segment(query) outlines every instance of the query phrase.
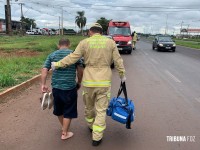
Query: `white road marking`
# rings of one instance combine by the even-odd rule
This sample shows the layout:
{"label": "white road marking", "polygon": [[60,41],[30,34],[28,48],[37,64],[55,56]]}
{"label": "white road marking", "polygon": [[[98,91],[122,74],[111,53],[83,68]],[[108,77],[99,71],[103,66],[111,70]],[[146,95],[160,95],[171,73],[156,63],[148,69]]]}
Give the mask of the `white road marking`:
{"label": "white road marking", "polygon": [[194,99],[200,103],[200,96],[199,98],[196,98]]}
{"label": "white road marking", "polygon": [[165,73],[171,77],[175,82],[180,83],[181,83],[181,81],[171,73],[167,70],[165,70]]}
{"label": "white road marking", "polygon": [[151,58],[151,61],[156,64],[158,64],[158,63],[155,59]]}
{"label": "white road marking", "polygon": [[142,50],[139,50],[147,56],[149,54],[147,53]]}

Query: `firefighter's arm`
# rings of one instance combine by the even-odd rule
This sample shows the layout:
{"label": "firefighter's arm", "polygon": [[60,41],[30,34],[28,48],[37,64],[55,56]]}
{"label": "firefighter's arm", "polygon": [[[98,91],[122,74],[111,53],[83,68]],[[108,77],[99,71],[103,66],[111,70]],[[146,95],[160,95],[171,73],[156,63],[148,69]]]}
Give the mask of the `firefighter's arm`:
{"label": "firefighter's arm", "polygon": [[52,62],[52,65],[51,66],[53,70],[59,68],[67,67],[75,63],[81,58],[83,54],[83,49],[81,41],[73,53],[70,54],[59,61],[57,62]]}
{"label": "firefighter's arm", "polygon": [[122,57],[121,56],[119,53],[118,49],[115,43],[113,43],[113,56],[114,64],[119,73],[120,78],[123,80],[124,79],[125,81],[125,70]]}

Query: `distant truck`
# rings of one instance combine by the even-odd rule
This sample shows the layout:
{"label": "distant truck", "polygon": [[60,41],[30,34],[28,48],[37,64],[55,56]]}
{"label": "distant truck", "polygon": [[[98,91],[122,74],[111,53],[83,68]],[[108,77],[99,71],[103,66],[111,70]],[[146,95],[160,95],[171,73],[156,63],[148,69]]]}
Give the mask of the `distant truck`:
{"label": "distant truck", "polygon": [[35,34],[36,35],[42,35],[42,29],[37,28],[33,28],[32,30]]}
{"label": "distant truck", "polygon": [[132,40],[131,31],[129,22],[125,21],[110,21],[108,26],[108,30],[107,32],[109,36],[112,36],[112,38],[116,43],[117,46],[120,53],[123,52],[127,52],[125,53],[131,54],[133,49]]}

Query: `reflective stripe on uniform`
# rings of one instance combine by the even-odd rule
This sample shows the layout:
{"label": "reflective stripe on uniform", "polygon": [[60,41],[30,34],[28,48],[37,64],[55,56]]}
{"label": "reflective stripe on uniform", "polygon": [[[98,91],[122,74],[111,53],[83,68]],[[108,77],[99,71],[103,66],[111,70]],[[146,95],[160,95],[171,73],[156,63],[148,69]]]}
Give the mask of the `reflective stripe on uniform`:
{"label": "reflective stripe on uniform", "polygon": [[108,87],[106,86],[111,86],[111,81],[97,81],[99,82],[95,81],[84,81],[82,82],[83,86],[90,87],[90,86],[93,87],[106,87],[104,86]]}
{"label": "reflective stripe on uniform", "polygon": [[59,61],[60,62],[55,62],[54,66],[55,64],[55,68],[57,68],[61,67],[61,62]]}
{"label": "reflective stripe on uniform", "polygon": [[103,132],[101,131],[105,130],[106,127],[96,126],[98,125],[93,125],[93,131],[96,132]]}
{"label": "reflective stripe on uniform", "polygon": [[92,123],[94,120],[94,118],[85,118],[86,121],[90,123]]}

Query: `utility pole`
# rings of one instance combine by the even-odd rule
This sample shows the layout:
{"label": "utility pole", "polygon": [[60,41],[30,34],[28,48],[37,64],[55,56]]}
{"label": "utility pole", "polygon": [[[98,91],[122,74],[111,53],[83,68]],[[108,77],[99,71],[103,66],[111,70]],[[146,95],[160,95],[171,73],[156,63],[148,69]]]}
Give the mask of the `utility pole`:
{"label": "utility pole", "polygon": [[175,32],[175,27],[173,30],[173,37]]}
{"label": "utility pole", "polygon": [[23,8],[22,8],[24,4],[25,3],[19,3],[20,6],[21,4],[21,18],[24,17],[23,14]]}
{"label": "utility pole", "polygon": [[22,8],[24,4],[25,3],[19,3],[20,6],[21,4],[21,33],[23,36],[23,17],[24,19],[23,12],[23,8]]}
{"label": "utility pole", "polygon": [[190,24],[188,24],[187,31],[187,36],[189,36],[189,31],[188,31]]}
{"label": "utility pole", "polygon": [[168,31],[167,32],[168,28],[168,15],[167,13],[166,21],[165,34],[166,35]]}
{"label": "utility pole", "polygon": [[182,26],[184,22],[182,20],[181,24],[180,32],[180,36],[182,31],[181,30],[182,30]]}
{"label": "utility pole", "polygon": [[60,34],[60,15],[59,17],[59,36]]}
{"label": "utility pole", "polygon": [[5,12],[6,26],[6,33],[11,36],[12,34],[11,18],[11,13],[10,0],[7,0],[7,5],[5,5]]}
{"label": "utility pole", "polygon": [[77,35],[76,23],[75,24],[75,29]]}
{"label": "utility pole", "polygon": [[61,34],[62,36],[64,32],[63,31],[63,6],[62,8],[61,21],[61,27],[62,28],[61,31],[62,29]]}

